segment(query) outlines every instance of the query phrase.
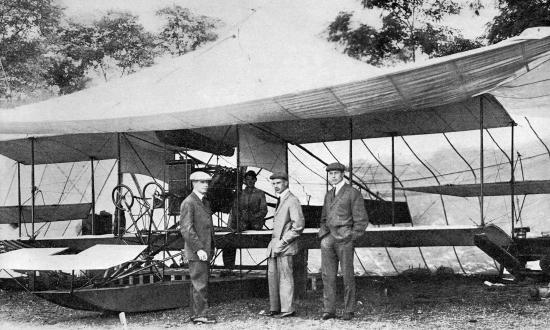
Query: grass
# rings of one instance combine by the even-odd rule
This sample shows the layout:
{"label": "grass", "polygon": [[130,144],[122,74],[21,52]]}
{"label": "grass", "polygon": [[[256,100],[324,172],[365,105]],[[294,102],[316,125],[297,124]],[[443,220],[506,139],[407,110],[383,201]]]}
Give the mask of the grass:
{"label": "grass", "polygon": [[[530,301],[527,291],[530,285],[513,283],[500,287],[489,287],[483,284],[485,278],[477,277],[451,276],[442,277],[432,276],[409,278],[411,277],[384,277],[358,278],[358,288],[356,317],[351,321],[334,320],[324,321],[320,320],[322,304],[322,290],[308,291],[307,296],[297,302],[298,317],[283,320],[257,315],[261,310],[268,308],[268,298],[234,299],[213,305],[210,311],[219,321],[212,329],[339,329],[408,329],[413,328],[432,329],[436,328],[447,329],[481,328],[492,329],[537,329],[550,328],[550,304],[545,301]],[[117,314],[87,312],[72,310],[49,303],[26,292],[2,291],[0,295],[0,328],[14,328],[27,329],[39,327],[49,329],[68,328],[87,328],[102,329],[121,328]],[[128,328],[135,329],[194,328],[189,321],[188,308],[165,311],[127,314]],[[339,299],[340,305],[343,299],[340,294]]]}

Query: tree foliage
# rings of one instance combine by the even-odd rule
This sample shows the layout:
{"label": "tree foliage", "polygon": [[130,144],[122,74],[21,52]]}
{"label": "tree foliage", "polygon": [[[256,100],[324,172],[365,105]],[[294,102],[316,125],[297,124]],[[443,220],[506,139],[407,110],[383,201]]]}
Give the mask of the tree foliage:
{"label": "tree foliage", "polygon": [[499,0],[498,5],[500,12],[489,25],[487,37],[489,43],[495,43],[514,36],[518,35],[526,29],[531,27],[544,26],[550,26],[550,1],[546,0]]}
{"label": "tree foliage", "polygon": [[166,20],[158,37],[161,47],[166,51],[173,55],[181,55],[194,50],[201,45],[207,42],[217,40],[217,35],[214,31],[220,21],[206,16],[198,16],[193,14],[190,10],[177,5],[173,5],[175,6],[162,8],[155,13]]}
{"label": "tree foliage", "polygon": [[97,70],[105,80],[109,80],[109,74],[113,66],[117,68],[116,72],[120,75],[124,75],[134,72],[138,69],[153,64],[156,55],[154,35],[146,31],[138,21],[138,17],[129,13],[110,11],[100,19],[95,21],[90,26],[69,20],[65,26],[59,27],[57,35],[57,53],[62,55],[68,60],[64,62],[67,68],[72,67],[67,73],[78,73],[93,69]]}
{"label": "tree foliage", "polygon": [[54,0],[0,0],[0,59],[2,63],[0,90],[0,98],[10,97],[20,91],[30,93],[46,87],[44,80],[44,67],[48,60],[47,56],[48,40],[54,31],[62,16],[62,9],[56,5]]}
{"label": "tree foliage", "polygon": [[[452,0],[360,0],[365,9],[377,8],[382,10],[382,26],[378,29],[370,25],[362,23],[357,26],[352,22],[353,14],[348,12],[341,12],[328,27],[328,40],[343,45],[346,54],[374,65],[381,65],[398,61],[414,61],[418,53],[422,53],[431,57],[447,55],[453,52],[479,47],[481,43],[463,38],[457,30],[440,24],[447,16],[459,14],[462,9],[460,4]],[[471,2],[471,8],[476,4]]]}
{"label": "tree foliage", "polygon": [[168,7],[158,11],[157,15],[166,19],[166,23],[159,33],[148,32],[140,23],[138,16],[125,12],[110,11],[95,21],[85,24],[73,20],[65,16],[62,8],[56,5],[56,0],[0,0],[0,58],[2,66],[0,73],[0,102],[13,102],[12,96],[36,98],[39,93],[41,98],[57,94],[66,94],[83,89],[93,76],[98,75],[107,81],[115,76],[126,75],[153,64],[156,57],[164,54],[181,55],[217,38],[214,31],[220,21],[204,16],[198,16],[179,6]]}

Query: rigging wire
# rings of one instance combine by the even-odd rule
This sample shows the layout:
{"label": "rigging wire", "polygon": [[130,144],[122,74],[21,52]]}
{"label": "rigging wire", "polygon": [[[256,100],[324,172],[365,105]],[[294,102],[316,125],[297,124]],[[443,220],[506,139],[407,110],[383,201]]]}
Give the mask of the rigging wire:
{"label": "rigging wire", "polygon": [[[352,176],[356,178],[364,187],[367,187],[367,185],[362,179],[362,178],[357,175],[356,171],[351,171],[351,169],[350,169]],[[325,142],[322,142],[322,143],[330,154],[335,160],[337,162],[343,164],[343,163],[339,161],[339,160],[332,152],[328,147]],[[350,176],[350,185],[353,180]],[[372,194],[369,194],[369,197],[372,197]],[[360,186],[360,188],[364,188],[362,187]]]}
{"label": "rigging wire", "polygon": [[527,117],[524,117],[528,124],[528,125],[537,138],[545,148],[547,152],[547,153],[550,157],[550,150],[549,148],[539,135],[535,129],[534,129],[529,120]]}
{"label": "rigging wire", "polygon": [[[387,247],[384,247],[385,250],[389,260],[394,269],[396,273],[399,273],[398,269],[397,269],[389,251]],[[329,153],[335,160],[336,162],[341,163],[338,159],[328,147],[325,142],[322,142],[322,143]],[[355,251],[355,255],[359,261],[359,262],[366,274],[368,272],[367,271],[360,259],[357,253],[357,251]],[[361,181],[364,185],[366,185],[354,172],[353,175]],[[350,181],[352,180],[350,176]],[[377,226],[380,227],[380,225]]]}
{"label": "rigging wire", "polygon": [[[402,141],[404,142],[407,147],[419,162],[431,173],[433,177],[440,186],[441,184],[438,178],[432,170],[428,167],[424,161],[420,159],[420,158],[411,147],[403,136],[401,136]],[[442,195],[439,195],[443,210],[445,221],[447,225],[449,225],[447,213],[445,206],[444,200]],[[452,246],[452,248],[458,263],[463,273],[466,274],[466,272],[463,266],[457,253],[456,248],[455,246]]]}
{"label": "rigging wire", "polygon": [[[428,179],[433,178],[433,174],[432,176],[427,176],[408,179],[402,179],[403,183],[404,182],[420,181]],[[464,173],[469,171],[471,170],[461,170],[459,171],[449,172],[436,176],[439,177],[443,177]],[[538,158],[536,157],[545,156],[548,154],[545,152],[526,157],[523,157],[524,160]],[[484,166],[485,169],[506,165],[508,163],[505,162],[501,163]],[[392,182],[390,181],[371,181],[373,182],[369,182],[369,184],[387,184]],[[473,169],[475,170],[479,170],[479,166]]]}
{"label": "rigging wire", "polygon": [[12,177],[6,193],[6,195],[3,204],[4,206],[7,202],[7,200],[10,195],[10,191],[13,185],[16,175],[16,170],[17,172],[16,165],[18,163],[14,163],[12,167],[14,168],[14,174],[10,177]]}
{"label": "rigging wire", "polygon": [[[378,157],[375,156],[375,155],[365,142],[364,139],[360,139],[360,140],[367,150],[380,166],[390,174],[392,174],[392,171],[385,166]],[[429,270],[429,267],[426,260],[423,252],[420,246],[418,246],[418,250],[421,257],[427,269],[428,268]],[[405,187],[401,181],[396,174],[394,176],[397,181],[401,186],[401,187]],[[403,195],[405,199],[405,200],[408,204],[407,194],[403,191]],[[386,247],[386,251],[390,260],[391,261],[392,261],[389,253],[389,251]],[[413,228],[414,224],[411,217],[411,228],[412,226]],[[394,265],[394,269],[397,271],[397,270]],[[392,264],[393,266],[393,261]]]}
{"label": "rigging wire", "polygon": [[486,132],[497,147],[503,154],[507,159],[509,164],[511,161],[511,160],[507,153],[503,150],[493,136],[487,128],[485,128],[485,130]]}
{"label": "rigging wire", "polygon": [[[399,273],[398,269],[397,269],[389,251],[387,247],[384,247],[385,250],[389,260],[394,269],[396,273]],[[340,161],[339,161],[328,147],[325,142],[322,142],[322,143],[330,154],[336,161],[340,163]],[[361,262],[361,265],[365,271],[366,273],[366,270]],[[357,253],[355,253],[357,257]],[[380,225],[377,226],[380,227]],[[351,182],[351,177],[350,180]]]}

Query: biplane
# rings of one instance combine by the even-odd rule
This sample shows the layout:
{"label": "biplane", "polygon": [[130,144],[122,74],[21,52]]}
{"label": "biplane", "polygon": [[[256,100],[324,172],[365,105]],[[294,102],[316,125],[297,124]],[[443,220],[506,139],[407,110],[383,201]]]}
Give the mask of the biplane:
{"label": "biplane", "polygon": [[[70,285],[53,290],[35,291],[37,295],[60,305],[78,309],[104,311],[146,311],[182,307],[187,303],[185,271],[175,270],[168,265],[185,266],[180,260],[183,242],[178,230],[177,205],[189,191],[188,174],[199,168],[218,175],[223,197],[217,209],[217,222],[222,223],[232,200],[238,196],[243,167],[252,167],[263,171],[288,170],[289,145],[299,149],[321,162],[326,162],[308,148],[306,144],[333,141],[349,141],[349,181],[363,192],[371,223],[357,247],[406,248],[445,246],[477,246],[517,277],[525,276],[527,260],[548,259],[548,238],[533,239],[524,236],[526,229],[516,228],[515,194],[550,194],[549,181],[516,181],[513,144],[515,122],[508,110],[518,105],[502,103],[499,95],[519,93],[540,101],[536,93],[549,89],[550,29],[534,28],[502,43],[396,70],[378,71],[333,52],[329,57],[319,57],[326,49],[288,48],[288,39],[255,41],[241,29],[238,33],[217,43],[215,52],[209,48],[142,71],[122,79],[69,95],[0,111],[0,153],[31,169],[31,204],[0,208],[0,223],[31,224],[30,235],[6,243],[23,247],[0,255],[0,268],[31,272],[56,272],[69,275]],[[400,190],[479,198],[480,222],[467,226],[443,226],[413,225],[408,203],[396,199],[398,177],[395,170],[394,144],[396,137],[479,130],[479,182],[464,185],[404,186]],[[91,190],[91,203],[39,206],[36,202],[35,165],[90,161],[92,188],[94,163],[106,159],[117,159],[117,181],[111,195],[115,213],[113,231],[99,236],[98,228],[110,227],[111,217],[97,215],[95,191]],[[354,173],[353,141],[388,137],[392,151],[392,163],[386,168],[391,177],[391,196],[383,199]],[[511,173],[509,182],[484,182],[484,135],[485,130],[509,127],[512,141],[509,159]],[[45,221],[89,218],[90,235],[68,238],[40,238],[35,236],[35,224]],[[303,205],[308,226],[301,238],[302,251],[297,264],[297,287],[305,291],[308,249],[319,249],[316,227],[320,206]],[[217,248],[265,248],[272,233],[268,230],[237,232],[218,230],[215,235]],[[485,223],[484,200],[494,195],[510,195],[512,231],[508,234],[501,228]],[[261,274],[239,278],[237,282],[217,277],[211,279],[211,291],[258,294],[266,290],[265,277]],[[135,193],[124,180],[123,172],[148,175],[153,180]],[[235,158],[234,169],[212,165],[211,160],[222,156]],[[268,24],[270,17],[259,11],[244,24]],[[193,156],[191,150],[209,153],[211,157],[206,162]],[[260,56],[253,58],[242,49],[257,48]],[[240,54],[230,66],[225,59],[229,53]],[[269,49],[286,50],[275,59]],[[292,71],[280,69],[293,63]]]}

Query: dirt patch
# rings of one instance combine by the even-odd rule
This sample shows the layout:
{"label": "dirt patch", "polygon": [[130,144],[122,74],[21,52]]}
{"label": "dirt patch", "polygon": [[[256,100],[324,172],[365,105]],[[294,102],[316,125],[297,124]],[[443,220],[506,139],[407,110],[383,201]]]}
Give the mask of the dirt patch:
{"label": "dirt patch", "polygon": [[[216,329],[246,328],[279,329],[285,328],[308,329],[327,329],[344,328],[348,329],[383,328],[391,329],[428,328],[462,329],[467,328],[496,328],[505,329],[528,328],[550,328],[550,301],[528,301],[528,284],[508,284],[502,287],[488,287],[482,283],[487,278],[467,277],[438,278],[433,276],[424,278],[358,278],[358,302],[356,316],[352,321],[332,320],[321,322],[322,290],[309,291],[306,297],[298,301],[298,317],[282,320],[257,315],[261,310],[268,308],[268,299],[240,299],[236,296],[234,301],[214,304],[211,308],[211,314],[217,317],[219,323],[211,328]],[[76,311],[52,304],[26,292],[2,291],[0,295],[0,329],[27,329],[39,327],[49,329],[69,328],[74,329],[102,329],[121,328],[117,314]],[[189,321],[189,308],[168,311],[126,314],[129,329],[157,329],[194,327]],[[339,303],[343,300],[340,294]]]}

